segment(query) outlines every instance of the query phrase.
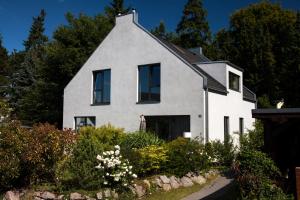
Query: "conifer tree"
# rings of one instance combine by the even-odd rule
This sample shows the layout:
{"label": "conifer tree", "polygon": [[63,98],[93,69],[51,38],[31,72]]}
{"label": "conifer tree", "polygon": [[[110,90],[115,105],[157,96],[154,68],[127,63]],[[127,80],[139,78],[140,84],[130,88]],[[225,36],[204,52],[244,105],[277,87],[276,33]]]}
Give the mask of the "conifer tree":
{"label": "conifer tree", "polygon": [[9,72],[8,57],[8,53],[6,49],[5,47],[4,49],[2,42],[2,38],[0,34],[0,98],[6,97],[7,93],[7,88],[9,84],[9,80],[8,78]]}
{"label": "conifer tree", "polygon": [[105,9],[105,13],[106,15],[113,24],[115,20],[115,17],[119,14],[125,14],[129,12],[131,8],[129,7],[125,7],[124,4],[124,0],[112,0],[112,2],[111,2],[109,7],[108,5]]}
{"label": "conifer tree", "polygon": [[206,10],[203,8],[203,4],[202,0],[188,0],[188,1],[184,8],[183,13],[181,20],[177,26],[177,27],[176,31],[180,38],[179,45],[186,48],[202,47],[205,49],[210,44],[211,38],[211,34],[209,29],[209,25],[206,18],[207,14]]}

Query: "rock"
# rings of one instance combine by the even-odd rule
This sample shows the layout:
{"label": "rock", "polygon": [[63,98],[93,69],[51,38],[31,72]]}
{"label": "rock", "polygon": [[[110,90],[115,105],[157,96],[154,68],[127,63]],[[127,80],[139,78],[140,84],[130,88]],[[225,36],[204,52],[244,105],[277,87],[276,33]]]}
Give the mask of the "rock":
{"label": "rock", "polygon": [[79,193],[75,192],[76,193],[71,193],[70,196],[70,200],[83,200],[86,198],[84,196]]}
{"label": "rock", "polygon": [[118,199],[118,193],[113,190],[112,192],[111,190],[111,194],[113,198],[114,199]]}
{"label": "rock", "polygon": [[199,175],[200,176],[195,176],[191,178],[192,181],[196,183],[201,185],[202,184],[206,183],[206,180],[203,176]]}
{"label": "rock", "polygon": [[162,187],[163,184],[162,183],[161,179],[157,178],[155,180],[155,184],[160,187]]}
{"label": "rock", "polygon": [[64,195],[58,195],[57,200],[63,200],[64,199]]}
{"label": "rock", "polygon": [[97,200],[102,200],[103,199],[103,195],[101,191],[97,193],[96,196]]}
{"label": "rock", "polygon": [[136,195],[137,195],[134,187],[130,186],[129,187],[129,188],[135,196]]}
{"label": "rock", "polygon": [[43,199],[48,200],[52,200],[56,198],[56,195],[50,192],[46,191],[42,193],[40,197]]}
{"label": "rock", "polygon": [[185,176],[189,178],[191,178],[194,174],[192,172],[188,172]]}
{"label": "rock", "polygon": [[37,200],[45,200],[40,197],[35,197],[32,199]]}
{"label": "rock", "polygon": [[168,191],[172,189],[170,184],[163,184],[163,187],[162,187],[164,191]]}
{"label": "rock", "polygon": [[169,184],[170,182],[170,180],[167,176],[163,175],[164,176],[160,176],[160,180],[161,180],[163,184]]}
{"label": "rock", "polygon": [[143,180],[143,184],[144,182],[148,189],[152,188],[151,187],[151,185],[149,181],[147,180]]}
{"label": "rock", "polygon": [[146,191],[144,187],[143,189],[143,187],[138,185],[134,185],[135,191],[137,195],[139,198],[145,195]]}
{"label": "rock", "polygon": [[105,189],[104,192],[104,197],[107,198],[111,197],[111,193],[110,189]]}
{"label": "rock", "polygon": [[204,174],[204,177],[207,179],[211,176],[208,172]]}
{"label": "rock", "polygon": [[94,198],[92,198],[86,195],[84,196],[86,200],[97,200]]}
{"label": "rock", "polygon": [[20,195],[19,192],[7,191],[5,194],[4,198],[2,199],[5,200],[19,200],[20,199]]}
{"label": "rock", "polygon": [[176,189],[180,187],[179,183],[178,182],[176,177],[175,176],[171,176],[170,179],[170,184],[173,189]]}
{"label": "rock", "polygon": [[183,187],[189,187],[194,185],[190,178],[184,176],[184,178],[183,176],[180,180],[182,184]]}
{"label": "rock", "polygon": [[36,191],[38,192],[34,192],[33,195],[33,196],[37,197],[41,197],[42,193],[43,192]]}

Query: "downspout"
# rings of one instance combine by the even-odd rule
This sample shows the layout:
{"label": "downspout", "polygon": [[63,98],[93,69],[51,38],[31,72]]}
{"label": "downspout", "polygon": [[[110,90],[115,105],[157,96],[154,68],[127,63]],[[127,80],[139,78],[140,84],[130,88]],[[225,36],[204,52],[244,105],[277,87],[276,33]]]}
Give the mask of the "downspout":
{"label": "downspout", "polygon": [[204,115],[205,119],[205,143],[208,143],[209,141],[209,129],[208,124],[209,126],[208,119],[209,119],[208,116],[208,93],[207,78],[205,77],[203,77],[204,81],[203,79],[204,86],[203,88],[205,91],[205,103],[204,107],[205,111],[205,117]]}
{"label": "downspout", "polygon": [[205,116],[205,125],[206,123],[205,128],[206,126],[205,134],[206,132],[205,137],[205,142],[208,143],[209,141],[209,120],[208,122],[209,118],[208,105],[208,89],[206,86],[205,93],[206,95],[205,96],[206,100],[205,98],[205,111],[206,115]]}

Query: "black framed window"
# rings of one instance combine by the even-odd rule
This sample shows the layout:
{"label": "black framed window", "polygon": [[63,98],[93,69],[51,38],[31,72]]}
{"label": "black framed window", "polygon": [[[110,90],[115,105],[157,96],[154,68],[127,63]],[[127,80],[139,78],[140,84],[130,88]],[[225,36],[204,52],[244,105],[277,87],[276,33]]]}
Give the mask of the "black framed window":
{"label": "black framed window", "polygon": [[244,119],[243,118],[239,118],[239,130],[240,134],[243,134],[244,132]]}
{"label": "black framed window", "polygon": [[159,102],[160,100],[160,64],[152,64],[150,65],[146,65],[140,66],[138,67],[139,77],[139,102]]}
{"label": "black framed window", "polygon": [[228,116],[224,116],[224,142],[228,142],[229,138],[229,117]]}
{"label": "black framed window", "polygon": [[93,80],[94,78],[93,87],[93,104],[109,104],[110,102],[110,97],[111,79],[111,70],[109,69],[105,70],[95,71],[93,73]]}
{"label": "black framed window", "polygon": [[229,72],[229,89],[237,91],[240,91],[240,76],[237,75],[231,72]]}
{"label": "black framed window", "polygon": [[94,117],[75,117],[75,130],[78,131],[81,127],[88,126],[93,126],[93,128],[96,124],[95,125],[96,118]]}

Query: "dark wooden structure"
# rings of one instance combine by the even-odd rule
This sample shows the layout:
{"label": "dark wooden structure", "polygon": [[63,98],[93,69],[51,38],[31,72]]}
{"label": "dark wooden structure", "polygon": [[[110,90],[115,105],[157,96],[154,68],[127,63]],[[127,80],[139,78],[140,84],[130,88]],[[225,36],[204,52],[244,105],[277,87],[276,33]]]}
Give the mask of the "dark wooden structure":
{"label": "dark wooden structure", "polygon": [[[288,188],[296,194],[296,167],[300,167],[300,108],[287,108],[283,109],[258,109],[252,110],[252,115],[254,118],[262,120],[264,127],[264,146],[265,150],[277,164],[283,174],[287,176],[289,181]],[[300,180],[297,180],[299,187],[300,185]],[[300,197],[297,198],[300,200]]]}

